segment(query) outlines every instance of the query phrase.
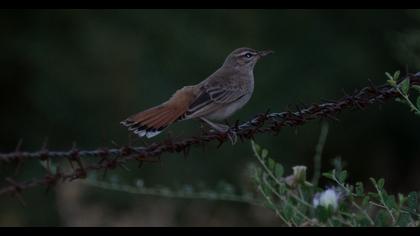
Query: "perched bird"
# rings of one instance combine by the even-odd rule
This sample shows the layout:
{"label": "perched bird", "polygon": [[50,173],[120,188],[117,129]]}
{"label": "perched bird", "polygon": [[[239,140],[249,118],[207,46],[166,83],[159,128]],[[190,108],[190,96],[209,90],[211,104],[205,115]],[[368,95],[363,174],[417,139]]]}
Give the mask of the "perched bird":
{"label": "perched bird", "polygon": [[235,50],[229,54],[220,68],[203,81],[195,85],[184,87],[175,92],[169,100],[159,105],[138,113],[132,115],[120,123],[140,137],[146,136],[148,139],[157,135],[170,125],[177,121],[186,120],[195,118],[205,122],[218,132],[225,132],[229,131],[229,126],[222,124],[214,123],[209,120],[223,120],[227,118],[247,103],[251,97],[254,89],[254,79],[253,70],[255,65],[259,59],[274,52],[270,50],[259,51],[249,48],[243,47]]}

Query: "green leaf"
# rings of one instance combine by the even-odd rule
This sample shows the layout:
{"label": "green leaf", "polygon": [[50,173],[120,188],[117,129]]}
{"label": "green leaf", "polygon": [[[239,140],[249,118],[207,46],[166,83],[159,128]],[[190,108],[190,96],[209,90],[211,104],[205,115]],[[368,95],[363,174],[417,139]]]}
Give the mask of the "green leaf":
{"label": "green leaf", "polygon": [[275,164],[276,164],[274,160],[270,158],[268,160],[268,167],[271,171],[272,170],[275,168]]}
{"label": "green leaf", "polygon": [[332,173],[326,172],[321,174],[323,175],[323,176],[329,179],[333,180],[334,178]]}
{"label": "green leaf", "polygon": [[394,80],[393,76],[389,73],[387,72],[385,72],[385,74],[390,80]]}
{"label": "green leaf", "polygon": [[263,192],[268,193],[272,192],[271,191],[268,183],[267,185],[263,180],[261,183],[262,183],[261,187],[263,191]]}
{"label": "green leaf", "polygon": [[420,85],[412,85],[412,88],[418,92],[420,93]]}
{"label": "green leaf", "polygon": [[358,226],[362,227],[366,227],[371,226],[371,222],[365,217],[359,217],[359,219],[357,220],[360,225]]}
{"label": "green leaf", "polygon": [[355,189],[357,197],[358,196],[363,196],[364,194],[364,190],[363,183],[359,182],[357,182],[356,185]]}
{"label": "green leaf", "polygon": [[318,206],[315,210],[315,215],[316,217],[319,221],[324,222],[329,218],[329,212],[327,208],[320,206]]}
{"label": "green leaf", "polygon": [[402,194],[400,192],[398,195],[398,198],[400,206],[402,206],[405,202],[407,198]]}
{"label": "green leaf", "polygon": [[370,198],[369,196],[365,196],[362,201],[362,207],[366,208],[368,206]]}
{"label": "green leaf", "polygon": [[391,195],[391,196],[388,195],[384,195],[384,201],[387,206],[392,209],[397,209],[397,204],[395,200],[395,197]]}
{"label": "green leaf", "polygon": [[418,109],[420,109],[420,95],[418,98],[417,96],[416,104]]}
{"label": "green leaf", "polygon": [[289,204],[286,204],[283,210],[283,214],[286,219],[289,220],[294,216],[294,211],[292,207],[289,205],[294,203],[289,202]]}
{"label": "green leaf", "polygon": [[340,172],[338,178],[341,183],[344,183],[347,177],[347,172],[348,171],[344,170]]}
{"label": "green leaf", "polygon": [[373,198],[378,198],[379,197],[378,193],[374,192],[370,192],[366,193],[369,194],[367,195]]}
{"label": "green leaf", "polygon": [[274,170],[276,177],[282,177],[284,172],[284,169],[282,165],[277,163],[275,166],[275,170]]}
{"label": "green leaf", "polygon": [[384,183],[385,182],[383,178],[380,178],[377,183],[377,185],[379,189],[383,189]]}
{"label": "green leaf", "polygon": [[417,193],[415,192],[410,192],[408,195],[407,201],[408,207],[409,208],[411,212],[416,212],[418,201]]}
{"label": "green leaf", "polygon": [[397,221],[397,225],[401,227],[406,227],[411,221],[410,215],[405,213],[402,213],[398,219]]}
{"label": "green leaf", "polygon": [[373,178],[369,178],[372,183],[375,187],[379,188],[380,191],[383,187],[385,183],[385,180],[382,178],[381,178],[377,181]]}
{"label": "green leaf", "polygon": [[342,225],[341,221],[334,219],[333,219],[329,222],[331,222],[331,226],[329,227],[338,227],[342,226]]}
{"label": "green leaf", "polygon": [[383,209],[380,209],[378,214],[377,215],[376,219],[375,219],[377,227],[378,226],[383,227],[388,225],[389,219],[387,212]]}
{"label": "green leaf", "polygon": [[261,153],[261,156],[263,159],[267,157],[269,152],[268,151],[267,149],[263,149]]}
{"label": "green leaf", "polygon": [[397,86],[396,85],[396,82],[393,80],[389,79],[388,81],[387,79],[387,83],[393,87]]}
{"label": "green leaf", "polygon": [[393,78],[395,81],[398,80],[400,73],[400,71],[396,71],[394,74]]}
{"label": "green leaf", "polygon": [[271,210],[274,211],[276,210],[274,205],[270,204],[268,201],[264,201],[263,203],[263,207]]}
{"label": "green leaf", "polygon": [[402,93],[405,95],[407,95],[408,91],[409,91],[410,83],[409,79],[406,79],[402,81],[400,85]]}
{"label": "green leaf", "polygon": [[286,193],[288,190],[285,185],[286,184],[281,183],[281,184],[276,185],[278,186],[278,193],[281,195],[287,194]]}

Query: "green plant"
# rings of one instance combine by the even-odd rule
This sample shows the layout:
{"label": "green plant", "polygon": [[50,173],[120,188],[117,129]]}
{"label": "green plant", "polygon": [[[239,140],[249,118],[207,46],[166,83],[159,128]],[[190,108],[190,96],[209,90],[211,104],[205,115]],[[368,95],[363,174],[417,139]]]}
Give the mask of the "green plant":
{"label": "green plant", "polygon": [[417,96],[416,101],[417,102],[413,102],[410,98],[409,90],[411,88],[415,90],[420,94],[420,85],[411,85],[410,82],[410,78],[408,77],[400,81],[400,73],[401,72],[397,71],[392,75],[387,72],[385,73],[388,78],[387,83],[397,90],[400,95],[401,95],[402,99],[400,98],[395,98],[395,101],[405,104],[409,106],[411,111],[413,111],[416,115],[420,116],[420,96]]}
{"label": "green plant", "polygon": [[364,190],[363,182],[357,182],[353,185],[346,181],[349,174],[346,170],[332,170],[321,175],[331,181],[333,185],[324,190],[322,186],[313,185],[306,180],[306,167],[302,166],[293,167],[293,174],[285,177],[282,165],[278,163],[268,156],[268,151],[252,141],[252,146],[256,157],[261,165],[253,168],[253,179],[258,189],[265,200],[265,206],[273,210],[286,225],[291,226],[420,226],[418,207],[417,192],[411,192],[407,195],[401,194],[395,196],[387,193],[384,187],[384,179],[377,180],[370,178],[375,191],[371,192]]}

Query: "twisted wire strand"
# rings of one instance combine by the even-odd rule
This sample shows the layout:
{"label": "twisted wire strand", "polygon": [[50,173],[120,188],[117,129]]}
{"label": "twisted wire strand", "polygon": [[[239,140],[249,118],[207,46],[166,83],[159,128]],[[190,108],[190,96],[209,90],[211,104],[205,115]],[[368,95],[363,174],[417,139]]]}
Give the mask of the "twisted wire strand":
{"label": "twisted wire strand", "polygon": [[[100,148],[93,150],[79,150],[75,148],[68,151],[50,151],[45,148],[34,152],[21,152],[18,147],[16,151],[8,153],[0,153],[0,164],[15,163],[20,163],[26,160],[45,160],[49,161],[53,160],[68,159],[71,163],[75,162],[79,165],[70,171],[65,173],[58,170],[53,174],[49,170],[43,178],[18,182],[9,177],[6,178],[7,186],[0,188],[0,195],[11,194],[20,198],[20,194],[23,190],[40,186],[45,186],[49,187],[55,184],[60,180],[63,182],[78,179],[85,178],[88,172],[93,171],[114,169],[118,167],[124,167],[124,163],[131,160],[138,161],[140,165],[144,162],[154,162],[159,161],[160,154],[167,153],[176,153],[183,152],[186,156],[191,146],[204,145],[213,141],[218,141],[220,146],[227,141],[229,141],[229,137],[227,133],[203,133],[202,135],[182,139],[177,141],[172,139],[168,139],[145,146],[139,147],[124,146],[120,148]],[[283,127],[293,127],[302,125],[312,120],[325,118],[336,120],[335,115],[345,110],[363,109],[369,105],[379,103],[383,103],[391,98],[395,98],[400,96],[399,92],[391,86],[386,84],[378,86],[373,85],[369,80],[370,85],[349,95],[347,94],[343,97],[335,101],[331,100],[320,104],[313,104],[309,106],[297,107],[295,112],[289,111],[271,113],[267,112],[256,115],[251,119],[241,124],[238,122],[229,128],[243,141],[247,139],[254,139],[254,136],[259,133],[267,133],[278,134]],[[411,85],[420,85],[420,73],[415,74],[409,74],[404,78],[399,81],[409,78]],[[97,160],[95,163],[90,163],[84,167],[81,161],[82,158]]]}

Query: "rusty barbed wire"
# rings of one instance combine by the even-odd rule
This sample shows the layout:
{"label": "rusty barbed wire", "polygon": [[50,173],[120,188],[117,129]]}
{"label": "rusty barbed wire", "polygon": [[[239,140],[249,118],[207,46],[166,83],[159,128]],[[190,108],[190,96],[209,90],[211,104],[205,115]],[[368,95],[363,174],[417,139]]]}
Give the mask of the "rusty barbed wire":
{"label": "rusty barbed wire", "polygon": [[[47,168],[47,174],[42,178],[18,182],[9,177],[5,178],[8,185],[0,189],[0,195],[11,194],[19,199],[24,204],[23,199],[20,194],[23,190],[40,186],[46,186],[47,190],[61,180],[62,182],[85,178],[90,171],[104,170],[104,175],[107,170],[114,169],[118,167],[126,168],[124,164],[128,161],[133,160],[138,161],[140,166],[144,162],[155,162],[160,160],[160,155],[164,153],[177,153],[181,152],[185,155],[187,155],[191,146],[204,145],[213,141],[219,141],[218,147],[230,139],[227,133],[212,133],[206,132],[201,135],[183,139],[176,141],[172,139],[167,139],[161,142],[156,142],[146,146],[138,147],[122,146],[124,147],[111,149],[105,148],[101,148],[94,150],[80,150],[75,147],[68,151],[49,151],[44,145],[41,150],[33,152],[24,152],[20,151],[20,143],[14,152],[6,153],[0,153],[0,164],[9,163],[17,163],[18,167],[23,161],[30,160],[38,160],[50,162],[55,160],[68,159],[72,168],[70,172],[62,173],[59,166],[54,174]],[[341,99],[328,101],[318,104],[296,106],[296,111],[288,111],[277,113],[271,113],[267,112],[256,115],[251,119],[241,124],[237,121],[230,129],[242,142],[246,139],[254,139],[255,135],[259,133],[267,133],[278,134],[282,128],[286,126],[293,127],[302,125],[309,121],[324,118],[337,120],[335,115],[345,110],[356,109],[363,109],[369,105],[377,103],[382,103],[391,98],[399,97],[400,95],[394,88],[386,84],[380,86],[376,86],[369,80],[370,85],[349,95],[345,94]],[[420,85],[420,73],[415,74],[409,74],[404,78],[399,81],[409,78],[411,85]],[[94,159],[99,158],[99,161],[84,166],[81,158]],[[73,163],[78,165],[74,168]]]}

